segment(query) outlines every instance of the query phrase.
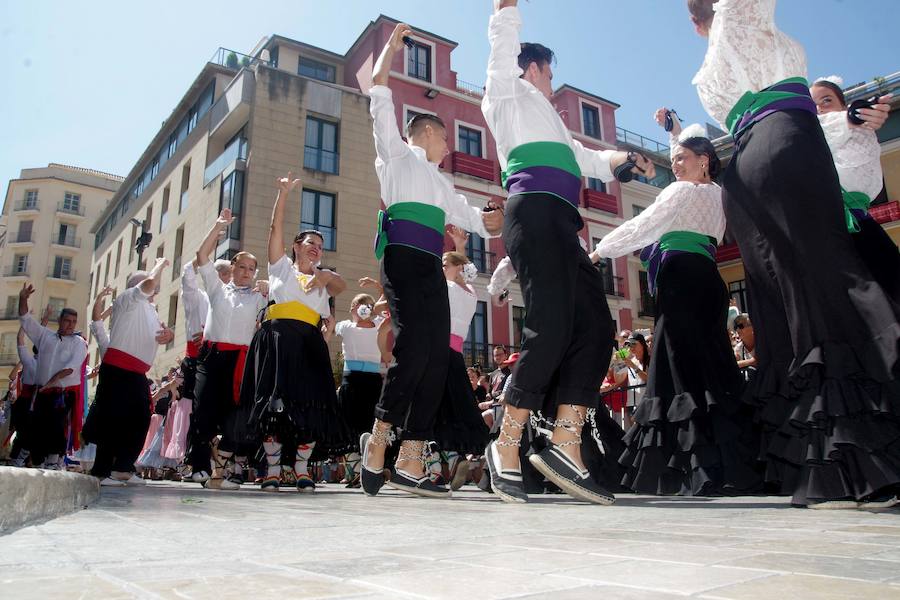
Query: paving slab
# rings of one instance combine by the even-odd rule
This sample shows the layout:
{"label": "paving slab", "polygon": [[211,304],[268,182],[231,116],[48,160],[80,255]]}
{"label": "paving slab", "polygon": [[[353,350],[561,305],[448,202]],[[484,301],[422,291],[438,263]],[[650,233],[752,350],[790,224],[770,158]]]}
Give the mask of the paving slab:
{"label": "paving slab", "polygon": [[560,496],[543,496],[526,505],[507,505],[469,485],[449,500],[419,499],[390,490],[373,499],[336,485],[323,486],[310,496],[291,490],[269,495],[250,485],[238,492],[207,490],[191,484],[152,482],[144,488],[103,489],[99,500],[89,508],[0,536],[0,598],[163,598],[228,600],[234,598],[366,599],[606,599],[645,600],[681,597],[732,600],[766,597],[900,599],[900,510],[820,512],[790,508],[786,498],[663,498],[623,494],[613,507],[589,505]]}

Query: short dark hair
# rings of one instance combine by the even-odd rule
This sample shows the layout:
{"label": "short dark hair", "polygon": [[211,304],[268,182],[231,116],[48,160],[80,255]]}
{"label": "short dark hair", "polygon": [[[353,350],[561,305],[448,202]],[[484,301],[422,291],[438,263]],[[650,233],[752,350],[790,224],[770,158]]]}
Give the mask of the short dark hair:
{"label": "short dark hair", "polygon": [[443,129],[446,129],[445,122],[436,115],[428,113],[422,113],[414,115],[408,122],[406,129],[408,138],[418,134],[425,126],[429,124],[438,126]]}
{"label": "short dark hair", "polygon": [[688,9],[694,22],[698,24],[708,24],[714,19],[714,12],[713,5],[719,0],[687,0]]}
{"label": "short dark hair", "polygon": [[702,137],[692,137],[679,141],[677,144],[699,155],[706,155],[709,160],[709,174],[711,179],[715,180],[721,174],[721,162],[712,143],[708,138]]}
{"label": "short dark hair", "polygon": [[552,64],[555,59],[555,53],[547,47],[537,43],[526,43],[520,44],[520,53],[518,56],[518,65],[523,71],[527,71],[528,67],[531,63],[536,63],[539,68],[543,69],[545,65]]}
{"label": "short dark hair", "polygon": [[506,346],[502,344],[498,344],[493,348],[492,352],[495,351],[500,350],[504,352],[504,353],[508,355],[509,354],[508,350]]}
{"label": "short dark hair", "polygon": [[59,315],[59,320],[69,315],[73,316],[77,319],[78,315],[77,310],[70,308],[63,308]]}
{"label": "short dark hair", "polygon": [[813,83],[813,87],[825,87],[836,96],[843,107],[847,106],[846,98],[843,91],[839,85],[827,80],[819,80]]}
{"label": "short dark hair", "polygon": [[[302,243],[307,235],[314,235],[320,238],[324,245],[325,239],[323,233],[317,230],[313,229],[307,229],[299,232],[295,237],[293,243]],[[292,244],[292,250],[291,255],[292,261],[296,261],[296,254],[294,250]]]}

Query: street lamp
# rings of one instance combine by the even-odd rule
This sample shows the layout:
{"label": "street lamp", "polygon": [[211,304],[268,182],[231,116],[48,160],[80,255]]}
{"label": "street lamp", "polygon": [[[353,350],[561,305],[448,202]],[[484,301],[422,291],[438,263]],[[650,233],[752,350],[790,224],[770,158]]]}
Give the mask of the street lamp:
{"label": "street lamp", "polygon": [[138,255],[138,270],[142,270],[142,258],[143,252],[151,243],[153,236],[147,229],[147,220],[141,221],[131,217],[130,221],[134,226],[139,227],[141,232],[135,243],[135,249]]}

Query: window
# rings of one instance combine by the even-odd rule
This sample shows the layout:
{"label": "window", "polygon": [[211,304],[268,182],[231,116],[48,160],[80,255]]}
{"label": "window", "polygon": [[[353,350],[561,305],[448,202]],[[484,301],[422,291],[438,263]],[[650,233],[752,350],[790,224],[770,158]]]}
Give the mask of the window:
{"label": "window", "polygon": [[490,364],[488,355],[487,332],[487,303],[479,300],[476,305],[476,310],[470,325],[469,331],[463,347],[463,355],[469,365],[479,363],[485,367]]}
{"label": "window", "polygon": [[26,190],[25,192],[24,207],[22,208],[29,209],[36,209],[38,205],[38,190]]}
{"label": "window", "polygon": [[482,132],[478,130],[460,125],[458,137],[458,151],[477,157],[482,157]]}
{"label": "window", "polygon": [[50,310],[50,320],[56,322],[61,312],[66,306],[66,298],[50,297],[48,303]]}
{"label": "window", "polygon": [[601,135],[599,112],[597,108],[589,105],[582,104],[582,115],[583,133],[588,136],[600,139]]}
{"label": "window", "polygon": [[513,306],[512,309],[513,333],[513,346],[517,348],[521,348],[525,319],[525,311],[524,307],[517,306]]}
{"label": "window", "polygon": [[73,279],[73,274],[72,269],[71,258],[56,256],[54,259],[54,265],[52,275],[54,278],[65,279]]}
{"label": "window", "polygon": [[[159,231],[161,233],[165,230],[168,224],[169,198],[169,194],[164,192],[163,196],[160,214]],[[169,191],[167,187],[166,192]]]}
{"label": "window", "polygon": [[[596,266],[600,272],[603,280],[605,293],[608,295],[617,295],[616,282],[616,278],[614,275],[614,263],[612,258],[601,258],[599,262]],[[601,240],[601,238],[592,238],[592,244],[594,248]]]}
{"label": "window", "polygon": [[279,46],[275,46],[270,49],[270,63],[273,68],[278,68],[279,54]]}
{"label": "window", "polygon": [[736,301],[738,307],[741,312],[749,312],[749,309],[747,299],[747,289],[745,280],[739,280],[728,284],[729,293],[730,297]]}
{"label": "window", "polygon": [[316,229],[324,235],[324,249],[333,251],[336,247],[335,208],[335,195],[327,193],[304,189],[302,193],[301,212],[301,229]]}
{"label": "window", "polygon": [[198,113],[196,107],[190,110],[188,118],[188,132],[190,133],[196,127],[198,120]]}
{"label": "window", "polygon": [[156,258],[162,258],[164,257],[165,249],[164,244],[160,244],[160,246],[158,246],[156,254]]}
{"label": "window", "polygon": [[135,247],[137,240],[139,229],[138,227],[132,224],[131,230],[128,260],[129,265],[133,262],[135,255]]}
{"label": "window", "polygon": [[151,165],[150,174],[151,180],[155,178],[159,174],[160,162],[158,157],[153,160]]}
{"label": "window", "polygon": [[75,226],[61,223],[59,226],[58,235],[56,241],[57,245],[72,246],[76,246],[75,234],[76,230]]}
{"label": "window", "polygon": [[106,257],[104,272],[104,286],[108,285],[109,275],[111,260],[111,255],[109,252]]}
{"label": "window", "polygon": [[477,268],[479,273],[486,273],[490,267],[487,257],[488,253],[485,252],[485,248],[484,239],[475,233],[471,233],[467,241],[466,248],[466,254]]}
{"label": "window", "polygon": [[607,192],[606,184],[598,178],[587,177],[587,188],[594,191],[605,193]]}
{"label": "window", "polygon": [[18,361],[18,357],[16,345],[17,343],[17,336],[16,332],[5,332],[0,337],[0,364],[11,365],[15,365]]}
{"label": "window", "polygon": [[633,212],[633,216],[635,217],[641,214],[641,213],[647,208],[639,205],[634,205],[632,206]]}
{"label": "window", "polygon": [[4,318],[9,319],[18,318],[18,295],[13,295],[11,296],[7,296],[6,308],[5,309]]}
{"label": "window", "polygon": [[225,240],[241,240],[241,217],[243,193],[243,181],[244,173],[241,171],[233,171],[229,176],[222,180],[219,207],[219,212],[228,207],[232,212],[234,219],[232,223],[227,230]]}
{"label": "window", "polygon": [[181,188],[179,203],[179,215],[188,207],[189,197],[189,188],[191,169],[191,165],[189,161],[182,169]]}
{"label": "window", "polygon": [[27,221],[20,221],[19,226],[19,230],[16,236],[15,241],[19,243],[32,242],[33,227],[34,221],[29,220]]}
{"label": "window", "polygon": [[80,195],[74,193],[66,192],[64,198],[63,206],[63,210],[69,212],[78,213],[80,210]]}
{"label": "window", "polygon": [[[168,319],[167,323],[168,327],[174,331],[176,327],[178,306],[178,293],[176,292],[170,296]],[[168,351],[174,347],[174,340],[165,345]]]}
{"label": "window", "polygon": [[304,167],[315,170],[333,174],[338,174],[338,140],[337,136],[338,128],[336,123],[310,117],[307,117],[306,124],[304,161]]}
{"label": "window", "polygon": [[184,226],[182,225],[176,232],[174,256],[172,263],[172,280],[177,279],[180,274],[183,262],[182,258],[184,238]]}
{"label": "window", "polygon": [[120,269],[121,257],[122,252],[123,240],[120,238],[118,241],[117,246],[115,263],[114,272],[114,278],[118,277]]}
{"label": "window", "polygon": [[28,255],[15,255],[13,265],[13,274],[27,274],[28,270]]}
{"label": "window", "polygon": [[336,68],[332,65],[307,58],[301,56],[299,60],[298,74],[304,76],[327,82],[334,83],[336,79]]}
{"label": "window", "polygon": [[648,274],[646,271],[639,271],[640,305],[639,316],[644,317],[651,317],[655,316],[655,305],[653,296],[650,294]]}
{"label": "window", "polygon": [[414,41],[412,47],[408,48],[407,76],[427,81],[431,81],[431,50],[430,46]]}

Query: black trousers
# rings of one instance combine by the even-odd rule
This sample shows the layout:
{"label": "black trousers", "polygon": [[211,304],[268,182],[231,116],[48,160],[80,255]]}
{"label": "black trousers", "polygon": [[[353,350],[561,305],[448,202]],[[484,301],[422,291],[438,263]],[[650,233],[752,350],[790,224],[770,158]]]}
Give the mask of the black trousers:
{"label": "black trousers", "polygon": [[234,350],[228,351],[219,350],[215,344],[210,344],[201,352],[196,369],[196,382],[193,392],[194,401],[191,419],[189,463],[195,471],[209,470],[211,458],[211,440],[219,433],[224,433],[219,448],[224,451],[236,451],[235,445],[230,434],[237,407],[233,395],[233,381],[235,365],[240,352]]}
{"label": "black trousers", "polygon": [[100,370],[97,392],[82,433],[84,439],[97,445],[96,455],[91,474],[102,478],[108,476],[111,471],[133,472],[135,461],[140,453],[150,421],[150,399],[148,382],[145,375],[107,364],[102,364]]}
{"label": "black trousers", "polygon": [[378,419],[402,427],[404,439],[427,440],[431,438],[434,421],[442,399],[447,374],[450,321],[447,288],[440,260],[431,254],[405,246],[389,245],[382,261],[381,277],[390,311],[395,342],[393,352],[396,364],[389,369],[375,415]]}
{"label": "black trousers", "polygon": [[[32,396],[35,392],[35,385],[23,385],[23,393],[18,396],[11,409],[11,416],[10,431],[17,433],[10,452],[10,457],[14,459],[18,458],[19,452],[23,449],[31,451],[31,443],[29,440],[32,415],[31,414]],[[24,389],[27,386],[28,390]]]}
{"label": "black trousers", "polygon": [[598,403],[598,391],[609,365],[613,343],[614,331],[601,276],[578,243],[577,235],[583,223],[576,211],[562,199],[548,194],[512,195],[506,203],[503,237],[507,252],[520,280],[526,311],[520,356],[514,368],[505,400],[513,406],[533,410],[567,404],[596,407]]}
{"label": "black trousers", "polygon": [[69,391],[37,393],[34,403],[31,418],[29,441],[30,447],[26,447],[31,453],[34,460],[44,458],[53,454],[61,455],[65,453],[67,443],[66,434],[66,423],[70,412],[75,403],[75,392]]}

